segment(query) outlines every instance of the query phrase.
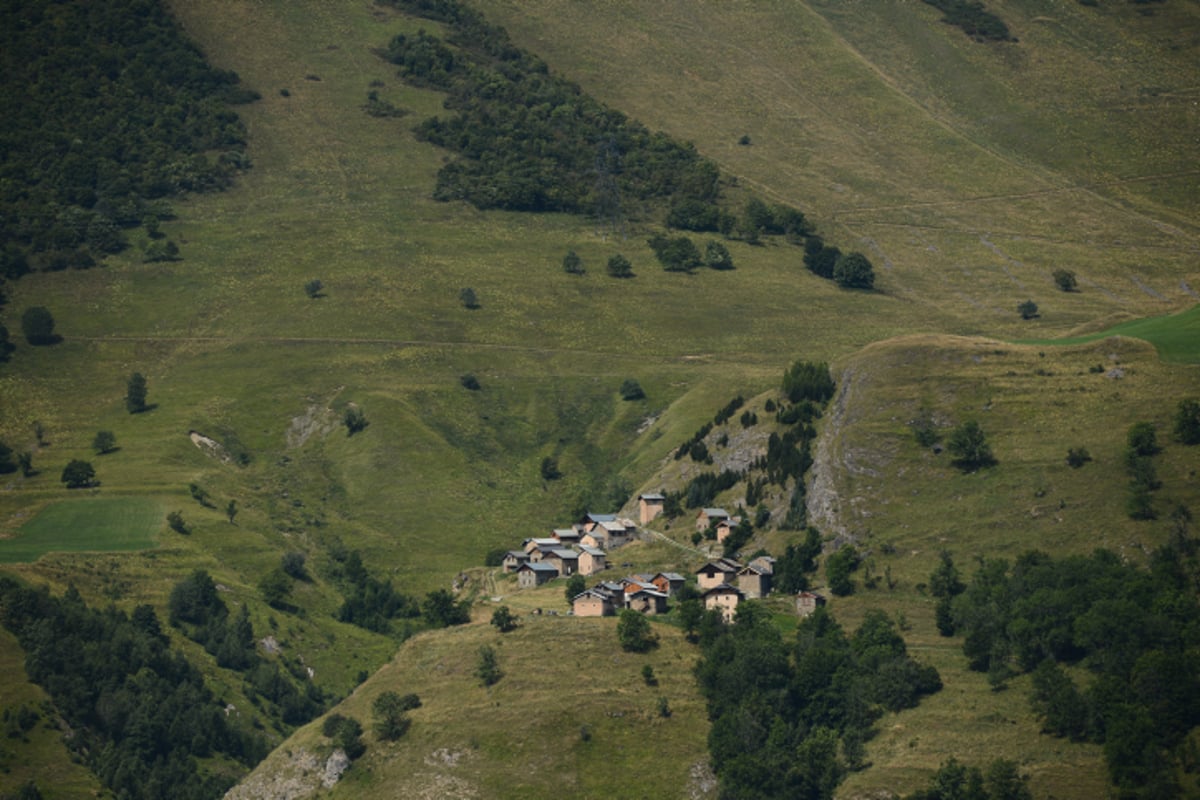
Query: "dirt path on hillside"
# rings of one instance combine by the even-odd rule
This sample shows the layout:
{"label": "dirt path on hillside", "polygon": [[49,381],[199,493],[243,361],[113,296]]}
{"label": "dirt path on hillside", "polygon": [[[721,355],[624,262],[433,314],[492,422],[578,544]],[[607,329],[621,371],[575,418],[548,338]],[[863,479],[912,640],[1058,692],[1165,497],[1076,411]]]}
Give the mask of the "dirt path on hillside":
{"label": "dirt path on hillside", "polygon": [[[622,358],[642,363],[648,358],[684,363],[690,365],[723,363],[747,365],[748,355],[724,356],[711,353],[691,354],[666,354],[645,352],[626,352],[540,347],[529,345],[489,343],[472,341],[426,340],[412,340],[364,337],[360,338],[330,337],[247,336],[156,335],[152,336],[114,335],[110,336],[71,336],[72,341],[103,343],[137,342],[146,343],[193,343],[244,344],[256,342],[270,344],[362,345],[399,347],[436,347],[528,353],[546,356],[553,355],[590,356],[608,358]],[[760,360],[764,367],[775,367],[776,361],[768,354],[763,354]]]}

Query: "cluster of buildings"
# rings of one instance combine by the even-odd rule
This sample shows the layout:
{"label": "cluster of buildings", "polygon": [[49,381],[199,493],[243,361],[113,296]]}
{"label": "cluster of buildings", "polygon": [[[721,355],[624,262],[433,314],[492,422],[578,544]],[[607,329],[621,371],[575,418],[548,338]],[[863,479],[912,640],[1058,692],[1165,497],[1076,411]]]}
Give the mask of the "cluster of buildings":
{"label": "cluster of buildings", "polygon": [[[554,529],[549,537],[525,539],[520,550],[507,551],[503,560],[504,572],[515,573],[520,588],[534,588],[556,578],[575,575],[592,576],[608,568],[607,551],[630,542],[638,535],[637,523],[613,514],[588,513],[570,528]],[[688,581],[684,575],[670,572],[638,574],[615,580],[601,581],[576,596],[571,603],[574,616],[610,616],[628,608],[646,614],[662,614],[669,610],[668,602]],[[738,607],[743,600],[763,598],[771,592],[775,558],[762,556],[743,564],[729,557],[710,560],[695,571],[696,584],[706,609],[718,609],[727,622],[732,622]],[[724,539],[741,521],[719,508],[703,508],[697,515],[696,526],[699,532],[716,526],[718,541]],[[644,525],[662,513],[664,497],[659,493],[639,495],[639,520]],[[800,592],[796,599],[797,612],[803,617],[825,603],[825,598],[813,592]]]}
{"label": "cluster of buildings", "polygon": [[630,520],[620,518],[614,514],[599,514],[589,513],[569,528],[554,529],[549,537],[525,539],[521,549],[506,552],[502,563],[505,571],[516,574],[520,588],[533,588],[553,579],[577,574],[591,576],[607,568],[607,551],[632,541],[637,535],[637,525]]}

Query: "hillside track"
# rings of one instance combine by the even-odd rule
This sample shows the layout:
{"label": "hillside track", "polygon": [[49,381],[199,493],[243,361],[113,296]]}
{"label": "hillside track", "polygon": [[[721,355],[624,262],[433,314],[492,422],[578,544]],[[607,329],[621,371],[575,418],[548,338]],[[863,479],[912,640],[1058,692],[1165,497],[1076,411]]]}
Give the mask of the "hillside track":
{"label": "hillside track", "polygon": [[[695,365],[714,363],[745,364],[746,356],[721,356],[710,353],[694,354],[656,354],[644,352],[633,353],[629,352],[540,347],[532,345],[506,344],[465,340],[420,340],[367,337],[357,338],[335,337],[261,336],[143,335],[114,335],[110,336],[71,336],[72,340],[95,343],[196,344],[217,344],[234,345],[251,343],[342,346],[459,348],[475,351],[513,352],[547,356],[582,356],[625,359],[634,362],[643,362],[650,357],[662,360]],[[774,363],[770,357],[764,357],[764,363]]]}

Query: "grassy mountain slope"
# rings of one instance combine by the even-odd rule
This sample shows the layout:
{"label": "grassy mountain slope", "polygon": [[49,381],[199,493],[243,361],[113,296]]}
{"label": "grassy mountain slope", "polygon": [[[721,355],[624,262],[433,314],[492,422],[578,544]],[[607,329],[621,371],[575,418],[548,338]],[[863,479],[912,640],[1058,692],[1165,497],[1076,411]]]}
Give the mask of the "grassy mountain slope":
{"label": "grassy mountain slope", "polygon": [[[691,675],[692,648],[677,630],[660,626],[661,646],[647,655],[623,653],[616,645],[615,620],[524,617],[518,630],[503,635],[487,624],[418,636],[404,644],[391,662],[338,708],[369,726],[372,700],[385,690],[417,693],[423,706],[411,712],[412,732],[395,743],[377,742],[371,732],[364,736],[369,750],[336,787],[331,797],[358,797],[400,793],[417,797],[594,797],[629,793],[676,797],[702,786],[706,756],[704,706]],[[260,776],[266,779],[303,748],[326,757],[331,747],[316,723],[300,731],[255,772],[241,789],[257,797]],[[483,688],[474,674],[479,647],[494,647],[504,676],[494,686]],[[642,667],[651,665],[658,685],[648,687],[642,677]],[[666,718],[659,712],[659,697],[666,697],[670,713]]]}
{"label": "grassy mountain slope", "polygon": [[[691,140],[744,182],[803,208],[828,238],[861,249],[882,265],[877,286],[893,296],[954,316],[963,331],[1012,334],[1012,308],[1027,295],[1044,305],[1042,324],[1060,331],[1111,312],[1140,314],[1194,301],[1196,228],[1195,145],[1184,132],[1195,128],[1195,8],[1174,3],[1147,18],[1125,3],[1094,9],[1064,3],[1052,20],[1037,3],[989,3],[1022,41],[982,46],[938,20],[938,11],[924,4],[777,3],[753,6],[686,2],[578,4],[494,2],[483,4],[510,32],[603,99],[654,125]],[[1071,297],[1054,292],[1049,273],[1058,267],[1077,271],[1084,291]]]}
{"label": "grassy mountain slope", "polygon": [[[827,462],[838,516],[823,523],[895,547],[896,607],[944,675],[954,674],[954,647],[934,636],[929,602],[915,591],[940,547],[1005,555],[1035,543],[1059,551],[1154,542],[1159,530],[1123,519],[1117,458],[1126,421],[1144,416],[1163,423],[1177,397],[1200,394],[1195,367],[1161,365],[1148,349],[1124,340],[1064,351],[948,337],[1050,337],[1191,305],[1197,285],[1196,145],[1179,134],[1195,128],[1194,8],[1171,1],[1150,18],[1119,7],[1062,9],[1065,22],[1038,21],[1030,3],[993,4],[1022,42],[976,46],[923,5],[780,4],[481,2],[523,44],[617,109],[689,140],[748,187],[801,207],[831,243],[869,253],[879,273],[876,293],[845,292],[805,271],[798,248],[730,243],[735,272],[663,273],[644,244],[651,225],[637,220],[622,240],[579,218],[478,212],[428,199],[443,153],[411,138],[413,121],[440,112],[440,96],[403,85],[373,52],[396,33],[436,27],[362,2],[258,3],[210,0],[174,4],[177,15],[217,66],[235,69],[264,99],[243,109],[254,166],[231,192],[180,203],[178,220],[162,224],[185,260],[146,266],[132,251],[93,271],[28,275],[15,285],[2,321],[15,333],[24,307],[50,307],[65,341],[51,348],[21,347],[0,371],[0,439],[34,455],[37,477],[6,476],[0,494],[0,536],[20,536],[39,511],[70,497],[57,478],[70,458],[91,458],[102,486],[82,497],[127,498],[185,512],[191,536],[156,530],[158,548],[140,554],[53,554],[5,569],[60,590],[72,581],[91,602],[164,606],[173,582],[201,566],[250,609],[258,637],[271,632],[338,697],[390,658],[395,641],[331,620],[341,597],[329,576],[328,546],[336,540],[363,552],[368,568],[415,595],[443,585],[486,553],[565,522],[579,505],[603,499],[611,479],[658,488],[660,462],[731,397],[767,391],[794,357],[833,361],[852,389]],[[938,742],[909,743],[905,729],[964,724],[983,754],[1016,754],[1060,795],[1094,796],[1099,758],[1073,747],[1058,773],[1021,700],[990,693],[981,677],[959,672],[967,706],[936,700],[902,716],[870,746],[877,768],[852,777],[848,787],[912,786],[946,755]],[[661,768],[633,751],[667,733],[683,769],[703,747],[702,714],[683,686],[689,651],[670,639],[670,721],[643,719],[620,733],[601,698],[587,699],[598,732],[564,782],[539,785],[548,794],[580,787],[619,794]],[[519,726],[518,703],[560,702],[541,733],[578,740],[569,693],[500,684],[514,708],[436,737],[450,695],[417,712],[412,742],[398,745],[395,765],[374,752],[356,780],[371,792],[439,747],[470,750],[468,784],[493,797],[507,768],[487,745]],[[906,439],[907,415],[924,401],[949,420],[978,410],[1002,463],[995,471],[961,478]],[[372,693],[418,683],[414,644],[444,654],[465,692],[476,647],[495,634],[484,625],[419,638],[348,702],[361,716]],[[316,581],[294,589],[304,615],[269,610],[255,586],[288,549],[307,553]],[[565,640],[546,652],[566,664],[575,650],[611,660],[612,647],[549,618],[504,641],[505,653],[549,630]],[[148,376],[152,412],[132,417],[123,410],[124,381],[135,369]],[[1163,496],[1193,498],[1182,452],[1168,450]],[[220,461],[188,440],[195,430],[252,456],[245,468]],[[189,482],[240,506],[235,525],[188,497]],[[374,119],[361,110],[372,81],[383,98],[413,113],[400,119]],[[657,696],[629,690],[620,661],[609,689],[632,715]],[[636,279],[610,280],[601,265],[616,250],[633,260]],[[1075,474],[1061,465],[1066,446],[1088,445],[1097,461]],[[363,409],[371,425],[351,438],[338,423],[349,402]],[[211,681],[249,715],[236,680],[210,666]],[[113,430],[121,450],[94,458],[88,445],[97,430]],[[1061,266],[1078,272],[1081,292],[1058,293],[1049,274]],[[1128,377],[1114,381],[1086,371],[1115,353]],[[647,389],[646,401],[622,402],[616,390],[630,376]],[[1060,74],[1072,76],[1065,108],[1044,89]],[[564,479],[544,483],[537,468],[545,456],[557,457]],[[589,272],[565,276],[560,258],[573,247]],[[1021,321],[1014,307],[1029,296],[1043,308],[1039,320]],[[519,656],[508,674],[525,682],[537,669]],[[463,309],[459,289],[475,288],[482,308]],[[327,296],[309,300],[302,286],[320,278]],[[49,446],[34,445],[33,421],[45,423]],[[638,568],[680,557],[665,547]],[[990,717],[1019,719],[1019,737]],[[460,386],[463,373],[479,377],[478,393]],[[865,599],[839,608],[852,621]],[[932,331],[924,340],[876,341]]]}

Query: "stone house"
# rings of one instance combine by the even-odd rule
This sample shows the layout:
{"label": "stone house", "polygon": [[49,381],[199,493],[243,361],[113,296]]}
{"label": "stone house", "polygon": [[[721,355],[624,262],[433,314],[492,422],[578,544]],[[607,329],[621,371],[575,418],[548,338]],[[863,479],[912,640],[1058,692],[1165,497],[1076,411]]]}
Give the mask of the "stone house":
{"label": "stone house", "polygon": [[602,550],[608,548],[608,538],[605,532],[601,531],[594,531],[581,534],[580,545],[582,547],[586,546]]}
{"label": "stone house", "polygon": [[557,538],[526,538],[523,542],[522,546],[524,551],[531,554],[535,549],[547,549],[562,546]]}
{"label": "stone house", "polygon": [[659,591],[666,593],[669,596],[673,596],[686,584],[686,578],[682,575],[672,572],[660,572],[651,578],[651,582],[657,587]]}
{"label": "stone house", "polygon": [[768,555],[764,555],[753,559],[749,562],[749,566],[753,566],[763,571],[773,575],[774,567],[776,559]]}
{"label": "stone house", "polygon": [[612,593],[599,587],[593,587],[577,595],[572,601],[573,614],[578,617],[593,617],[610,616],[616,613]]}
{"label": "stone house", "polygon": [[607,567],[606,554],[603,550],[589,545],[580,545],[578,556],[578,569],[580,574],[587,576],[593,575],[603,570]]}
{"label": "stone house", "polygon": [[639,521],[641,525],[645,525],[663,513],[665,500],[665,496],[660,493],[643,493],[638,496],[639,508]]}
{"label": "stone house", "polygon": [[548,563],[554,566],[563,577],[568,577],[579,570],[579,554],[574,550],[558,547],[546,551],[542,558],[542,563]]}
{"label": "stone house", "polygon": [[743,592],[747,598],[756,599],[764,597],[771,591],[772,573],[763,569],[762,567],[751,564],[744,567],[737,572],[737,585]]}
{"label": "stone house", "polygon": [[633,592],[627,592],[625,596],[625,607],[648,615],[661,614],[666,613],[668,607],[667,602],[668,598],[666,594],[655,589],[639,589]]}
{"label": "stone house", "polygon": [[698,586],[702,591],[714,588],[722,584],[732,584],[736,582],[738,573],[743,565],[731,559],[722,558],[706,563],[696,571]]}
{"label": "stone house", "polygon": [[745,597],[744,593],[736,587],[723,583],[705,592],[703,598],[706,610],[719,610],[726,623],[733,623],[737,607]]}
{"label": "stone house", "polygon": [[578,545],[582,532],[574,528],[566,528],[562,529],[554,529],[552,533],[554,538],[559,542],[560,546],[566,547]]}
{"label": "stone house", "polygon": [[598,525],[604,522],[614,522],[617,518],[617,514],[601,514],[586,512],[576,525],[584,532],[590,532]]}
{"label": "stone house", "polygon": [[741,516],[735,516],[722,520],[716,524],[716,542],[723,543],[738,526],[741,522]]}
{"label": "stone house", "polygon": [[696,530],[702,533],[711,526],[724,520],[728,520],[730,516],[724,509],[718,508],[702,508],[696,519]]}
{"label": "stone house", "polygon": [[523,551],[508,551],[505,555],[502,564],[504,572],[509,573],[515,573],[520,566],[530,561],[530,555]]}
{"label": "stone house", "polygon": [[827,601],[825,597],[819,593],[803,590],[796,595],[796,611],[799,616],[805,617],[811,614],[820,606],[824,606]]}
{"label": "stone house", "polygon": [[538,562],[531,562],[523,565],[517,569],[518,585],[522,588],[534,588],[558,577],[559,573],[557,568],[550,563]]}

